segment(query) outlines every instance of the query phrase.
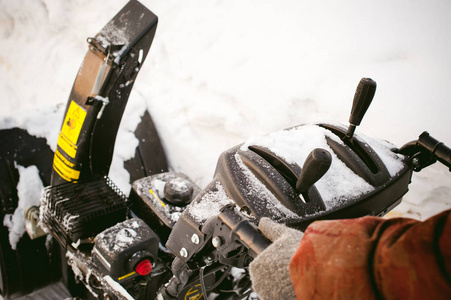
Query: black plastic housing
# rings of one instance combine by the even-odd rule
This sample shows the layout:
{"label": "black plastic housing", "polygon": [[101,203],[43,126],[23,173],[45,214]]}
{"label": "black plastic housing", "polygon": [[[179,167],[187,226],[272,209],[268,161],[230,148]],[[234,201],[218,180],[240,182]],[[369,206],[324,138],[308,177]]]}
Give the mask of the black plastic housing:
{"label": "black plastic housing", "polygon": [[[257,219],[268,217],[295,228],[304,229],[313,221],[321,219],[331,219],[354,218],[367,215],[382,216],[392,209],[401,202],[402,196],[407,192],[412,173],[412,165],[408,158],[397,157],[402,167],[395,175],[391,176],[384,163],[375,150],[359,136],[355,136],[352,140],[345,139],[346,129],[342,126],[319,124],[318,126],[330,132],[324,136],[332,151],[347,167],[373,187],[372,191],[354,196],[331,208],[326,208],[321,195],[313,184],[300,198],[295,189],[297,180],[302,171],[299,165],[285,161],[281,156],[259,145],[253,145],[244,149],[242,145],[237,146],[226,151],[220,156],[212,183],[194,200],[192,205],[204,201],[203,196],[215,190],[218,184],[223,187],[226,194],[239,207]],[[183,230],[187,235],[190,227],[192,233],[199,230],[200,225],[186,210],[182,216],[185,224],[196,224]],[[282,206],[272,206],[263,200],[267,192],[273,195]],[[177,242],[172,240],[172,235],[177,236],[175,229],[169,239],[168,244],[177,248]],[[258,180],[249,181],[249,172]],[[329,137],[330,133],[338,137],[333,139]],[[308,143],[308,140],[300,140],[299,143]],[[338,138],[343,143],[337,143]],[[256,190],[256,184],[261,186]]]}
{"label": "black plastic housing", "polygon": [[186,181],[192,186],[193,190],[192,198],[196,197],[201,190],[196,184],[183,173],[175,172],[167,172],[142,178],[133,182],[129,198],[131,203],[131,209],[134,214],[146,222],[150,226],[155,229],[162,241],[165,242],[175,224],[187,205],[175,205],[163,197],[166,183],[174,179],[181,179]]}
{"label": "black plastic housing", "polygon": [[145,222],[138,218],[132,218],[107,229],[96,236],[95,241],[95,245],[92,251],[93,260],[96,265],[102,268],[104,273],[109,275],[120,283],[125,280],[138,276],[135,272],[135,268],[138,263],[144,259],[148,258],[153,262],[157,258],[159,241],[158,237],[153,231]]}

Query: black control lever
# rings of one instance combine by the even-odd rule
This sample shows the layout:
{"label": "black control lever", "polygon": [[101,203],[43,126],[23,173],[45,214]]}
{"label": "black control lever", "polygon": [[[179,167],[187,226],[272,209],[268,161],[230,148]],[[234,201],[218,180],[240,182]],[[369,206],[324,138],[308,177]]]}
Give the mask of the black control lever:
{"label": "black control lever", "polygon": [[353,137],[356,126],[360,125],[363,118],[373,99],[376,89],[377,85],[375,81],[370,78],[362,78],[359,83],[356,90],[354,97],[353,103],[349,120],[350,125],[346,134],[346,138],[350,140]]}
{"label": "black control lever", "polygon": [[[234,204],[229,204],[221,208],[220,213],[217,217],[216,225],[216,229],[213,236],[222,238],[216,234],[223,234],[224,244],[231,244],[235,240],[239,241],[249,249],[249,255],[254,258],[268,247],[272,243],[260,233],[255,225],[246,217],[240,212],[236,210]],[[228,258],[231,254],[225,251],[221,254],[228,254],[224,256]],[[227,246],[222,248],[227,250]],[[221,248],[217,250],[221,252]]]}
{"label": "black control lever", "polygon": [[431,136],[425,131],[419,136],[418,143],[419,146],[430,152],[433,157],[449,168],[451,172],[451,149],[444,144],[444,143],[437,140]]}
{"label": "black control lever", "polygon": [[413,162],[414,171],[419,172],[424,168],[436,162],[437,160],[449,168],[450,173],[451,171],[451,149],[444,144],[433,137],[429,135],[429,133],[425,131],[420,135],[418,140],[410,142],[403,146],[399,150],[398,152],[411,158]]}
{"label": "black control lever", "polygon": [[305,161],[300,175],[296,183],[296,191],[300,194],[304,193],[320,179],[328,170],[331,164],[332,160],[331,154],[327,150],[320,148],[316,148],[309,154]]}

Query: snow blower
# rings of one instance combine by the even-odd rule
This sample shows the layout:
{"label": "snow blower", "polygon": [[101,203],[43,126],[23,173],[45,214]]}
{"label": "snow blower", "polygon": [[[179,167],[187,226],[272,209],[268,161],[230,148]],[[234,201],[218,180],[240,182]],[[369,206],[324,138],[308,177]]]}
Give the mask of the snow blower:
{"label": "snow blower", "polygon": [[[348,126],[333,124],[317,124],[297,126],[252,139],[225,151],[219,158],[213,180],[203,189],[181,172],[169,172],[164,152],[149,114],[145,114],[136,135],[141,136],[135,159],[128,164],[133,182],[128,198],[108,177],[117,132],[130,92],[152,44],[158,20],[154,14],[138,2],[132,0],[96,35],[88,40],[88,50],[69,96],[53,160],[51,150],[44,146],[46,158],[41,160],[40,169],[46,184],[40,207],[30,211],[26,220],[34,240],[27,239],[27,246],[13,251],[5,237],[7,230],[3,227],[0,251],[1,289],[3,296],[9,299],[57,281],[63,282],[67,295],[84,299],[201,299],[213,294],[219,299],[246,299],[253,292],[247,268],[250,262],[271,243],[256,229],[260,218],[266,217],[303,231],[312,221],[367,216],[383,216],[401,202],[411,180],[412,173],[438,161],[451,168],[451,149],[425,132],[416,140],[398,149],[392,144],[355,133],[375,94],[376,82],[364,77],[358,84],[353,103]],[[1,195],[3,215],[18,206],[11,189]],[[13,165],[3,156],[0,162],[13,170]],[[13,171],[6,178],[15,179]]]}

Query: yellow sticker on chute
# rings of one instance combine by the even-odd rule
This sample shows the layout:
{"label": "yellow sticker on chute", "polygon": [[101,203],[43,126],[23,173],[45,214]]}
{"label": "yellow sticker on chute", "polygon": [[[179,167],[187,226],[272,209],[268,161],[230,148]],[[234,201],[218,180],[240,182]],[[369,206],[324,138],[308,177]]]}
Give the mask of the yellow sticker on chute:
{"label": "yellow sticker on chute", "polygon": [[[86,111],[74,101],[71,101],[67,112],[59,135],[57,144],[58,146],[55,153],[53,164],[53,168],[65,181],[75,181],[79,179],[80,175],[80,171],[75,169],[75,163],[69,160],[70,158],[75,158],[78,148],[76,145],[84,122],[86,117]],[[69,159],[64,154],[70,157]]]}
{"label": "yellow sticker on chute", "polygon": [[69,108],[65,117],[61,132],[73,145],[77,145],[78,138],[81,131],[82,126],[86,116],[86,111],[74,101],[71,101]]}
{"label": "yellow sticker on chute", "polygon": [[76,158],[75,157],[78,147],[72,143],[61,133],[60,132],[57,144],[64,152],[72,158]]}
{"label": "yellow sticker on chute", "polygon": [[56,172],[64,179],[67,181],[71,181],[78,180],[80,175],[80,171],[74,169],[69,166],[71,163],[67,161],[61,153],[57,150],[54,157],[53,167]]}

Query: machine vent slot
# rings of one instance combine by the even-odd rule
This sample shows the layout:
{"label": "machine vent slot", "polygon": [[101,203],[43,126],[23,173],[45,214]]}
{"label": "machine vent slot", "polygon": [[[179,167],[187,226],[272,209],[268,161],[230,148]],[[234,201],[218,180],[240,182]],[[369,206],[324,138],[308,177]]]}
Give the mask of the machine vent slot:
{"label": "machine vent slot", "polygon": [[41,213],[41,218],[45,225],[54,232],[59,242],[65,245],[85,239],[93,238],[96,235],[107,228],[126,219],[128,203],[127,197],[120,191],[108,177],[96,177],[73,183],[64,183],[60,185],[45,188],[41,204],[42,208]]}

